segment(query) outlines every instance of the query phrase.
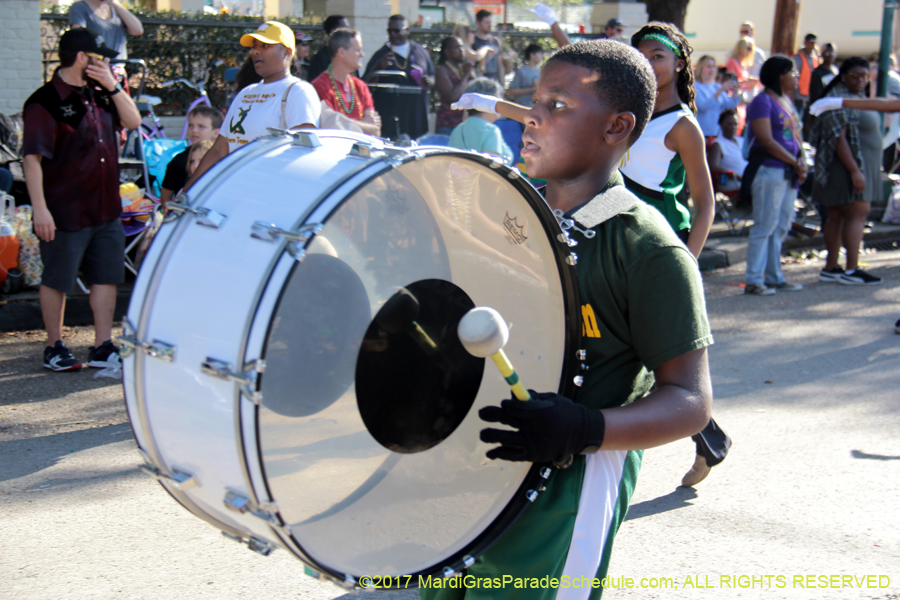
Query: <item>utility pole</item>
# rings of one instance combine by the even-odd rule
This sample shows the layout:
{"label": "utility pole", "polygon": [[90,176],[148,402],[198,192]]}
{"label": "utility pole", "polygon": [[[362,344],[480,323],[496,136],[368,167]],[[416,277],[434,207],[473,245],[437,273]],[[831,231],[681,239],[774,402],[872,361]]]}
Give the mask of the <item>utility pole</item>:
{"label": "utility pole", "polygon": [[[776,0],[776,5],[773,26],[773,33],[771,55],[782,54],[790,57],[794,55],[796,48],[796,41],[800,10],[800,0]],[[892,3],[892,0],[885,0]]]}
{"label": "utility pole", "polygon": [[896,0],[884,0],[883,18],[877,86],[877,97],[886,97],[887,95],[889,60],[892,47],[894,13],[896,5]]}

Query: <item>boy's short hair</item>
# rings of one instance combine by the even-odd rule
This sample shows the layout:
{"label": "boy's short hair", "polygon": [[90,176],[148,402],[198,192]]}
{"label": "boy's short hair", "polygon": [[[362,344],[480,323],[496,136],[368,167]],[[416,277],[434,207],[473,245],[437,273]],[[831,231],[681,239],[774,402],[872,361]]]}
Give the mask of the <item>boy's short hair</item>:
{"label": "boy's short hair", "polygon": [[352,40],[360,35],[359,31],[351,29],[341,28],[333,31],[327,42],[328,52],[333,59],[339,49],[349,49]]}
{"label": "boy's short hair", "polygon": [[189,116],[202,116],[210,119],[213,129],[220,129],[223,122],[223,116],[220,110],[204,104],[200,104],[192,109],[189,114]]}
{"label": "boy's short hair", "polygon": [[619,112],[632,112],[635,116],[635,126],[628,140],[629,147],[639,138],[652,116],[656,97],[656,80],[648,61],[638,50],[620,42],[611,40],[593,40],[580,42],[561,48],[552,55],[548,61],[560,61],[588,69],[599,76],[594,87],[602,103]]}
{"label": "boy's short hair", "polygon": [[543,47],[539,44],[533,43],[527,46],[523,52],[523,57],[526,62],[530,60],[532,53],[539,52],[543,53],[544,51]]}
{"label": "boy's short hair", "polygon": [[486,9],[482,9],[477,12],[475,16],[476,22],[480,22],[485,18],[493,16],[492,12]]}

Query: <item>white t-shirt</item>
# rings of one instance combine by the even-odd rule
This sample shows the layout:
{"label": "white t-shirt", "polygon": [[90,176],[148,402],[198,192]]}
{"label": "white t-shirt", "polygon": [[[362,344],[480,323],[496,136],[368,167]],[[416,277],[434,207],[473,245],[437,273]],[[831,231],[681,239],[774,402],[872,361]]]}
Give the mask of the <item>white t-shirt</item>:
{"label": "white t-shirt", "polygon": [[271,83],[257,83],[244,88],[233,101],[226,115],[221,132],[228,140],[230,153],[259,137],[267,135],[267,127],[281,127],[282,100],[287,89],[292,85],[285,108],[285,124],[288,129],[305,124],[312,124],[318,127],[321,109],[317,92],[309,83],[292,76]]}

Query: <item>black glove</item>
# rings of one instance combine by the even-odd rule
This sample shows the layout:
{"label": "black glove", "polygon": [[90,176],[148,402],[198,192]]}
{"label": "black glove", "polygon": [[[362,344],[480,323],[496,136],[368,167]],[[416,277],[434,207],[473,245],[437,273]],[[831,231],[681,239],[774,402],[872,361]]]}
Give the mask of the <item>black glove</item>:
{"label": "black glove", "polygon": [[487,458],[542,463],[552,463],[558,466],[569,466],[575,453],[594,452],[602,445],[605,429],[605,421],[601,411],[589,409],[555,393],[539,393],[529,390],[532,399],[528,401],[504,400],[499,407],[489,406],[481,409],[478,414],[483,421],[513,426],[517,431],[494,429],[481,430],[480,439],[486,443],[501,443],[486,453]]}

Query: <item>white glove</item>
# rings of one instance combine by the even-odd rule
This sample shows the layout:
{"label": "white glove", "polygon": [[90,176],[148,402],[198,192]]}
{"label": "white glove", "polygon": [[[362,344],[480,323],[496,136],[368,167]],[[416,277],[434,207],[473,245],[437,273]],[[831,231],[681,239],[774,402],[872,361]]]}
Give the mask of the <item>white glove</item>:
{"label": "white glove", "polygon": [[451,104],[451,109],[456,110],[473,110],[481,112],[497,114],[495,110],[496,103],[498,102],[499,98],[487,95],[475,93],[463,93],[458,101]]}
{"label": "white glove", "polygon": [[832,110],[840,109],[843,105],[843,97],[825,97],[827,98],[822,98],[813,103],[808,109],[810,114],[817,117],[823,113]]}
{"label": "white glove", "polygon": [[530,8],[529,11],[531,12],[548,25],[552,25],[558,21],[558,18],[553,8],[543,3],[539,3],[534,8]]}

